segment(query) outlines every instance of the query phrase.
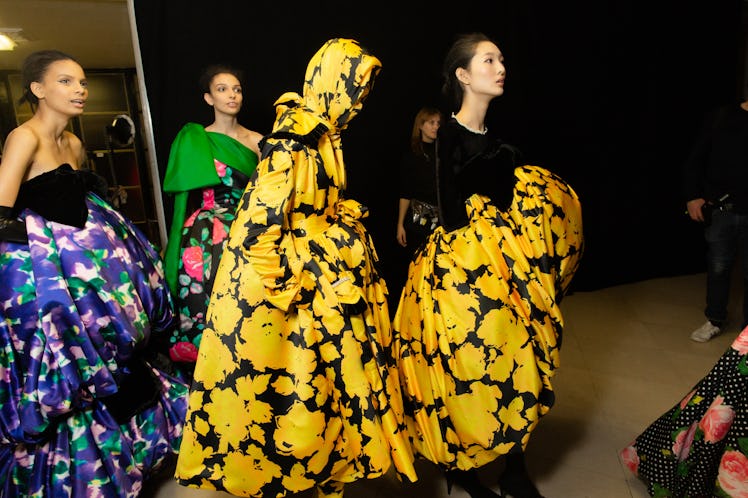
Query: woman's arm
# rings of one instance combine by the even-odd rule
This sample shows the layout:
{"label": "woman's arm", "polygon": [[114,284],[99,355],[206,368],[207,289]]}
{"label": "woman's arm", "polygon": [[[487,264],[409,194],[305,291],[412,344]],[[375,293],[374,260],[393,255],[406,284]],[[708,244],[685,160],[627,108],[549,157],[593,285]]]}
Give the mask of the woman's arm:
{"label": "woman's arm", "polygon": [[405,216],[410,205],[410,199],[400,198],[399,201],[398,217],[397,226],[397,237],[398,243],[405,248],[407,244],[406,233],[404,225]]}
{"label": "woman's arm", "polygon": [[8,135],[0,164],[0,206],[13,207],[17,197],[20,186],[33,160],[39,144],[38,138],[31,130],[24,127],[20,127],[15,129]]}
{"label": "woman's arm", "polygon": [[38,147],[38,138],[31,130],[23,128],[16,128],[9,135],[6,141],[0,166],[0,240],[4,240],[17,243],[28,243],[26,228],[24,223],[16,219],[12,208],[15,204],[20,186],[33,159]]}

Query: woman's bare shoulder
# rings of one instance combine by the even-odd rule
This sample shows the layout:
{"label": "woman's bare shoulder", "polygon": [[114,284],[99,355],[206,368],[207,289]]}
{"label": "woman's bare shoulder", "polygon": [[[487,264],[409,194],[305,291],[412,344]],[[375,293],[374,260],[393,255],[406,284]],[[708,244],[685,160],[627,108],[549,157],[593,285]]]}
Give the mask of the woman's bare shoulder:
{"label": "woman's bare shoulder", "polygon": [[78,136],[71,132],[65,129],[64,134],[67,141],[67,143],[74,151],[78,151],[83,145],[82,141]]}
{"label": "woman's bare shoulder", "polygon": [[33,144],[37,146],[40,140],[35,129],[27,123],[25,123],[20,125],[11,131],[6,138],[6,148],[15,146]]}
{"label": "woman's bare shoulder", "polygon": [[244,128],[241,136],[241,141],[244,145],[252,150],[259,156],[259,143],[263,136],[263,135],[253,130]]}

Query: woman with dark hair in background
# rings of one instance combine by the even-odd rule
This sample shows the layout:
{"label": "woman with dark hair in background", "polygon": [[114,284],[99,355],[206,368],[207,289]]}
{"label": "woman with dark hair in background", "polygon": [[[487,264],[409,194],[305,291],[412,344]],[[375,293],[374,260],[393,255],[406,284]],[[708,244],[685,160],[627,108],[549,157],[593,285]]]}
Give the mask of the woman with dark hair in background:
{"label": "woman with dark hair in background", "polygon": [[187,123],[179,132],[172,144],[164,181],[164,191],[174,195],[174,213],[164,258],[167,280],[172,291],[180,322],[169,340],[168,351],[181,376],[189,383],[192,377],[214,279],[239,200],[258,162],[260,134],[239,124],[238,117],[243,101],[242,72],[226,65],[211,65],[203,73],[199,79],[204,101],[214,109],[214,121],[206,127],[196,123]]}
{"label": "woman with dark hair in background", "polygon": [[558,363],[563,319],[559,304],[578,266],[583,244],[580,202],[572,188],[552,172],[536,166],[521,165],[519,152],[486,130],[485,119],[491,100],[503,94],[506,72],[501,51],[495,43],[480,32],[459,36],[447,53],[443,66],[444,90],[457,111],[439,130],[437,148],[437,189],[442,226],[437,228],[411,264],[393,325],[406,409],[406,420],[416,453],[446,470],[448,486],[457,481],[473,498],[498,496],[480,482],[474,470],[506,454],[504,473],[498,479],[502,495],[518,498],[537,498],[541,496],[527,473],[523,454],[532,431],[554,403],[551,381]]}
{"label": "woman with dark hair in background", "polygon": [[85,154],[81,141],[68,130],[71,119],[82,114],[89,93],[83,69],[71,56],[52,49],[30,54],[23,64],[24,98],[34,109],[33,116],[8,134],[0,167],[0,372],[0,496],[109,497],[138,497],[145,481],[178,449],[186,408],[188,386],[156,367],[162,363],[147,346],[174,326],[173,305],[158,254],[143,233],[105,201],[106,183],[83,166]]}

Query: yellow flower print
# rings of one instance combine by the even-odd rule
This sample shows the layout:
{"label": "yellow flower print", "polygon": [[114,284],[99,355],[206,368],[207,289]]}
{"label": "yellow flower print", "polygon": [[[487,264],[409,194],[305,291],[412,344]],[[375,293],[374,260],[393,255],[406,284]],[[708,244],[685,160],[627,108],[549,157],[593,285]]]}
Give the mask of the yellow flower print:
{"label": "yellow flower print", "polygon": [[213,453],[213,448],[203,446],[197,443],[197,433],[204,435],[206,431],[206,423],[200,418],[196,417],[193,421],[195,430],[191,430],[194,426],[187,424],[183,432],[179,459],[180,463],[176,473],[178,478],[180,469],[189,469],[190,472],[204,468],[204,463]]}
{"label": "yellow flower print", "polygon": [[535,393],[540,392],[543,386],[539,376],[538,368],[532,363],[520,363],[529,361],[535,355],[530,345],[528,345],[520,352],[515,355],[517,362],[524,366],[518,368],[513,372],[512,381],[515,387],[518,392],[524,392]]}
{"label": "yellow flower print", "polygon": [[258,374],[253,376],[247,375],[236,378],[236,392],[241,394],[235,399],[229,398],[234,405],[241,403],[244,405],[243,411],[247,413],[249,421],[257,423],[265,423],[270,421],[270,413],[271,409],[269,405],[256,397],[264,393],[268,390],[268,384],[271,377],[267,374]]}
{"label": "yellow flower print", "polygon": [[[210,366],[205,369],[206,375],[201,379],[206,388],[212,388],[226,378],[227,372],[233,369],[234,359],[234,355],[221,341],[211,329],[206,329],[203,333],[201,344],[207,344],[207,348],[202,346],[198,354],[200,362]],[[210,354],[205,353],[210,350]]]}
{"label": "yellow flower print", "polygon": [[516,431],[520,431],[527,428],[528,424],[528,420],[524,418],[524,400],[520,397],[516,397],[510,401],[507,405],[499,410],[499,417],[501,422],[505,425]]}
{"label": "yellow flower print", "polygon": [[236,413],[245,413],[248,409],[243,397],[241,399],[233,389],[223,389],[215,388],[210,395],[211,402],[205,404],[204,408],[210,415],[208,420],[214,431],[222,437],[222,450],[224,451],[229,448],[238,446],[241,441],[245,439],[247,430],[247,419],[244,417],[237,417]]}
{"label": "yellow flower print", "polygon": [[292,455],[297,458],[307,458],[320,449],[323,444],[323,435],[326,424],[325,415],[319,411],[311,412],[306,409],[305,405],[299,402],[294,402],[287,413],[276,416],[276,429],[274,435],[274,442],[278,452],[284,455]]}
{"label": "yellow flower print", "polygon": [[280,467],[267,458],[261,448],[250,446],[245,452],[230,451],[224,456],[222,474],[232,477],[226,481],[228,493],[249,496],[259,495],[262,484],[268,479],[282,475]]}
{"label": "yellow flower print", "polygon": [[452,374],[456,379],[464,381],[471,381],[481,379],[485,373],[485,366],[482,348],[470,343],[464,343],[455,349],[451,365],[453,365]]}
{"label": "yellow flower print", "polygon": [[476,279],[476,285],[481,288],[486,298],[494,300],[498,300],[501,296],[506,295],[507,289],[506,281],[493,272],[493,267]]}
{"label": "yellow flower print", "polygon": [[296,463],[291,468],[287,477],[283,477],[283,486],[292,493],[303,491],[312,487],[316,484],[314,481],[306,477],[307,469],[302,463]]}

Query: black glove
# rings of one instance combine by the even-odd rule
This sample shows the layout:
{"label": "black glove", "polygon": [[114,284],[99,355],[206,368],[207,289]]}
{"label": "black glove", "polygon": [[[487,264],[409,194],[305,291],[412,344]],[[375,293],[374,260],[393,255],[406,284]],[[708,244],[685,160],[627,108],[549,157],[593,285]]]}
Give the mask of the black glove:
{"label": "black glove", "polygon": [[13,214],[13,209],[5,206],[0,206],[0,240],[3,240],[15,243],[24,244],[28,244],[28,238],[25,223],[18,220],[16,218]]}
{"label": "black glove", "polygon": [[93,192],[103,199],[107,199],[109,189],[106,179],[102,176],[90,170],[86,170],[83,176],[85,186],[85,190]]}

